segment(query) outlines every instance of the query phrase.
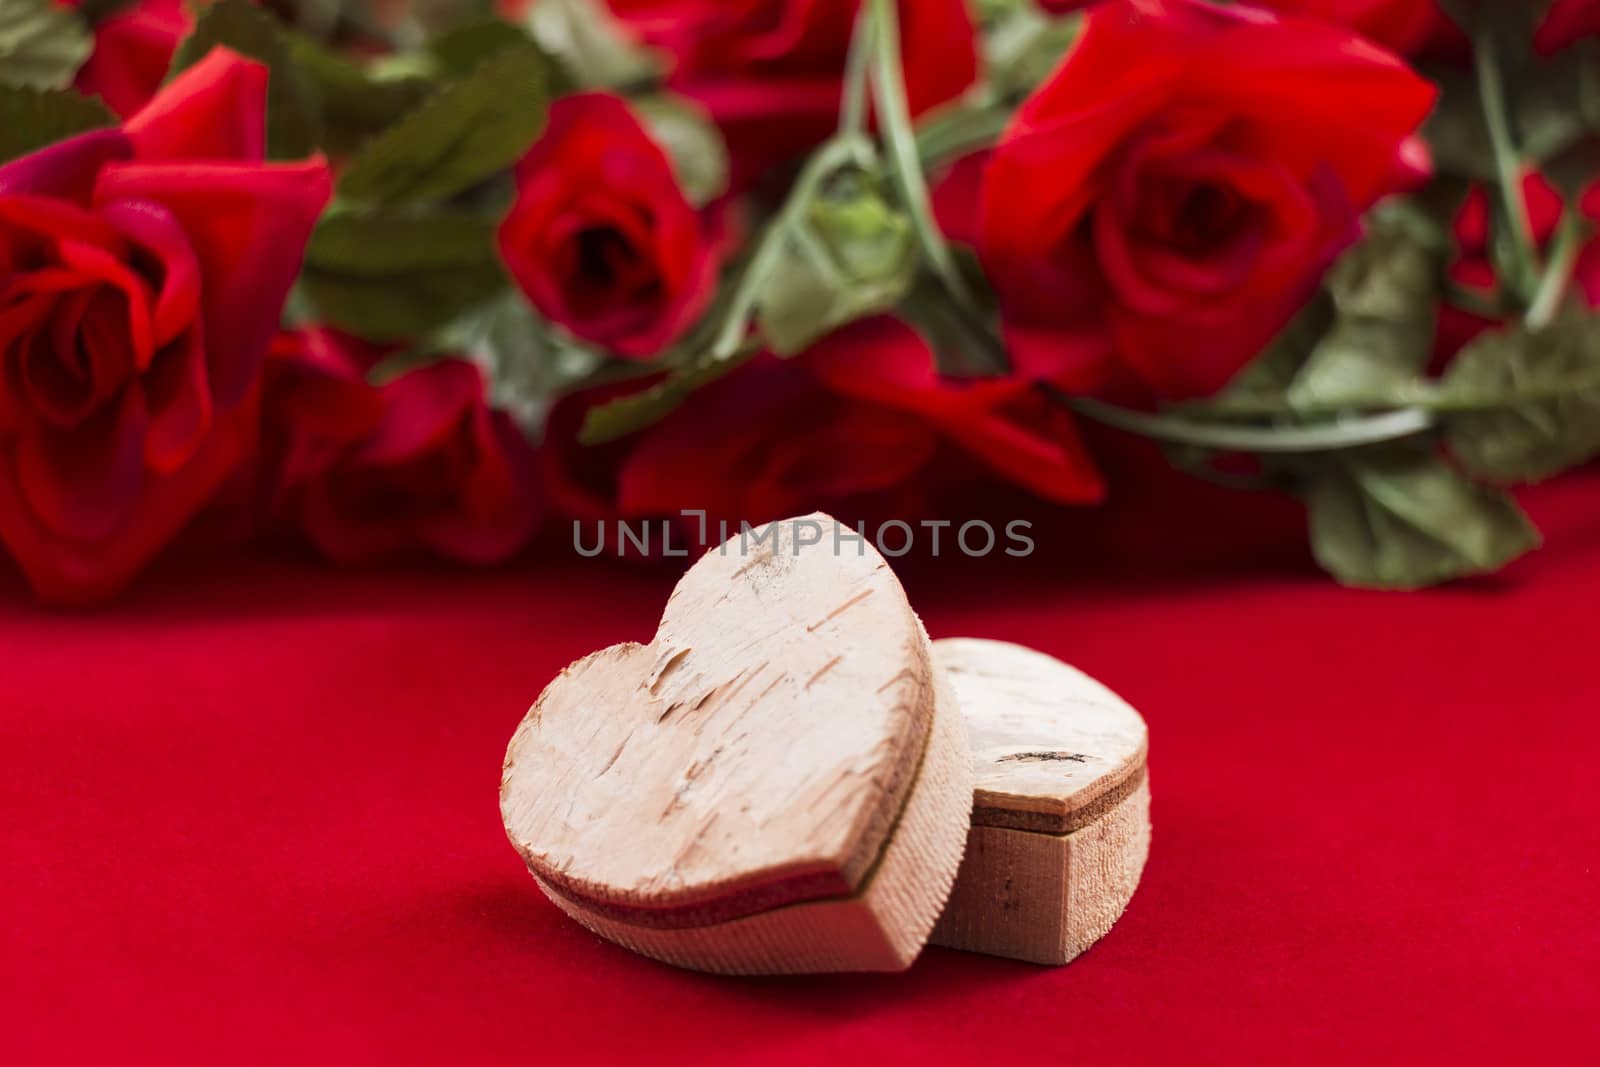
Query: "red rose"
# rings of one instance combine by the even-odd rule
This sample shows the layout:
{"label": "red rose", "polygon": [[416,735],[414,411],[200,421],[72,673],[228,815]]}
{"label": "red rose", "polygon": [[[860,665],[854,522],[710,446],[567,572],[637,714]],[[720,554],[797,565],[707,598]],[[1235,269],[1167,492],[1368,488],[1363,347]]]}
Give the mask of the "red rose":
{"label": "red rose", "polygon": [[1304,16],[1348,27],[1366,38],[1401,54],[1413,54],[1431,42],[1446,24],[1446,17],[1435,0],[1252,0],[1259,6],[1282,14]]}
{"label": "red rose", "polygon": [[950,480],[962,457],[1043,497],[1072,504],[1098,501],[1103,486],[1068,417],[1018,379],[955,382],[938,377],[926,342],[895,319],[875,318],[847,327],[795,359],[759,358],[695,394],[666,420],[634,437],[598,450],[583,450],[570,439],[591,397],[570,397],[557,406],[547,433],[547,469],[570,513],[582,518],[671,516],[684,508],[705,508],[712,521],[761,521],[826,505],[842,514],[910,518],[925,507],[927,491]]}
{"label": "red rose", "polygon": [[616,476],[639,438],[627,437],[597,445],[580,444],[578,437],[589,409],[634,391],[636,383],[597,387],[565,395],[556,401],[546,419],[537,458],[542,488],[552,510],[565,516],[586,521],[604,521],[619,517]]}
{"label": "red rose", "polygon": [[[742,187],[770,166],[794,159],[826,138],[837,125],[843,71],[860,0],[608,0],[611,9],[648,43],[671,54],[675,64],[669,83],[675,90],[700,102],[716,120],[730,146],[735,187]],[[960,96],[974,81],[977,73],[976,34],[966,0],[900,0],[899,9],[907,91],[913,115]]]}
{"label": "red rose", "polygon": [[[1454,38],[1458,33],[1438,4],[1438,0],[1248,0],[1252,5],[1281,14],[1307,17],[1348,27],[1363,36],[1400,54],[1411,55]],[[1093,0],[1039,0],[1046,10],[1061,14],[1092,6]]]}
{"label": "red rose", "polygon": [[200,508],[238,460],[248,432],[248,398],[315,220],[331,192],[324,162],[274,166],[262,163],[267,70],[220,49],[172,82],[123,128],[84,134],[0,167],[0,534],[42,598],[80,601],[109,595],[131,578]]}
{"label": "red rose", "polygon": [[518,196],[499,233],[500,251],[514,279],[536,308],[577,336],[627,358],[647,359],[657,355],[696,320],[715,290],[717,263],[712,233],[678,187],[670,162],[620,98],[603,92],[564,97],[553,105],[547,130],[517,167]]}
{"label": "red rose", "polygon": [[373,563],[424,551],[463,563],[486,564],[505,560],[526,545],[541,519],[529,445],[507,416],[486,408],[482,373],[473,363],[450,358],[410,372],[378,388],[368,384],[364,373],[378,350],[326,330],[285,334],[272,349],[264,391],[262,464],[264,495],[277,515],[299,530],[329,559],[341,563]]}
{"label": "red rose", "polygon": [[1600,35],[1600,0],[1556,0],[1536,33],[1535,45],[1540,54],[1550,54],[1587,37]]}
{"label": "red rose", "polygon": [[1223,386],[1300,307],[1333,257],[1357,235],[1359,214],[1392,185],[1401,171],[1402,147],[1432,105],[1434,89],[1396,59],[1334,26],[1179,0],[1113,0],[1091,10],[1082,37],[1060,69],[1018,111],[983,173],[977,244],[1002,305],[1006,336],[1019,371],[1084,393],[1134,381],[1166,398],[1206,395]]}
{"label": "red rose", "polygon": [[94,49],[74,81],[84,94],[97,95],[120,117],[130,118],[156,94],[165,78],[178,44],[193,28],[193,19],[182,0],[140,0],[100,20],[94,27]]}

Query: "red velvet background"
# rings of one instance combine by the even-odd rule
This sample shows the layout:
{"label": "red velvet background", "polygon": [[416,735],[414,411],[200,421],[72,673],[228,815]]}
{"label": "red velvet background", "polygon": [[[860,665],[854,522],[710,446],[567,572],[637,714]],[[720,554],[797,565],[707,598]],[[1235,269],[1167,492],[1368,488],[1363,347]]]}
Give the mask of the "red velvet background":
{"label": "red velvet background", "polygon": [[649,636],[672,575],[573,558],[556,541],[543,562],[485,575],[436,570],[350,574],[294,559],[198,558],[164,563],[124,602],[87,617],[49,614],[30,606],[18,579],[0,579],[0,1063],[566,1063],[636,1056],[649,1063],[1010,1062],[1591,1061],[1600,1042],[1600,641],[1600,476],[1579,475],[1528,496],[1552,544],[1501,578],[1414,596],[1342,591],[1310,568],[1293,508],[1157,477],[1119,480],[1120,500],[1104,514],[1059,520],[1035,558],[911,566],[907,585],[934,635],[975,634],[1030,642],[1096,673],[1142,709],[1151,724],[1155,841],[1144,881],[1122,922],[1082,959],[1059,970],[932,949],[905,975],[738,981],[679,972],[598,942],[541,898],[502,835],[495,803],[502,748],[527,704],[561,665],[601,644]]}

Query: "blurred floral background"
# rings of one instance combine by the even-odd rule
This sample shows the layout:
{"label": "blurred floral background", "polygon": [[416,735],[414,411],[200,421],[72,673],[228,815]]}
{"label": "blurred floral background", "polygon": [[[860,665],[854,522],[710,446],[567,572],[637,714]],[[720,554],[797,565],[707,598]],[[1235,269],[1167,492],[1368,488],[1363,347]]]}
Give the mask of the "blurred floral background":
{"label": "blurred floral background", "polygon": [[0,541],[43,600],[77,604],[111,597],[180,538],[293,539],[347,565],[434,555],[472,565],[512,559],[548,524],[706,514],[712,527],[826,507],[851,520],[915,519],[998,483],[1065,507],[1093,506],[1118,488],[1080,431],[1087,422],[1158,442],[1185,472],[1304,499],[1315,558],[1348,584],[1410,588],[1497,569],[1539,542],[1508,489],[1587,463],[1600,447],[1600,2],[1479,0],[1102,0],[540,0],[473,2],[0,0]]}

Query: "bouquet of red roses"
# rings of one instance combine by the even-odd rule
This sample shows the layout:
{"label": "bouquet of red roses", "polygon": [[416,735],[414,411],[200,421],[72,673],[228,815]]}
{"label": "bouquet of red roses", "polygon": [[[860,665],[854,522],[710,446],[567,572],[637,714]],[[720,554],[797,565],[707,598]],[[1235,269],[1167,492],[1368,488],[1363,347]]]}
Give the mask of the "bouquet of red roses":
{"label": "bouquet of red roses", "polygon": [[1107,489],[1075,427],[1086,419],[1156,440],[1196,475],[1247,477],[1305,498],[1317,560],[1350,584],[1409,588],[1497,568],[1538,541],[1507,488],[1551,476],[1600,452],[1600,3],[1487,0],[569,0],[373,1],[0,0],[0,539],[43,597],[70,602],[110,595],[186,528],[296,532],[334,560],[357,562],[423,550],[478,563],[514,555],[550,513],[581,519],[678,516],[752,522],[822,506],[903,515],[933,486],[992,476],[1062,504],[1093,504]]}

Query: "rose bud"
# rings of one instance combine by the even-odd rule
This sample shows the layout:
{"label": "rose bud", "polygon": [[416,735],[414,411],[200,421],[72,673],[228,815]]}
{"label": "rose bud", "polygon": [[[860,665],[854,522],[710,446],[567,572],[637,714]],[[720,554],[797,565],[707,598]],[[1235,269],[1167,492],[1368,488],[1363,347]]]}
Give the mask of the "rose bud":
{"label": "rose bud", "polygon": [[693,323],[713,295],[718,263],[710,227],[680,190],[669,159],[621,98],[602,92],[565,97],[554,104],[546,132],[517,166],[518,198],[498,232],[501,254],[518,286],[541,313],[579,337],[627,358],[648,359],[658,354]]}

